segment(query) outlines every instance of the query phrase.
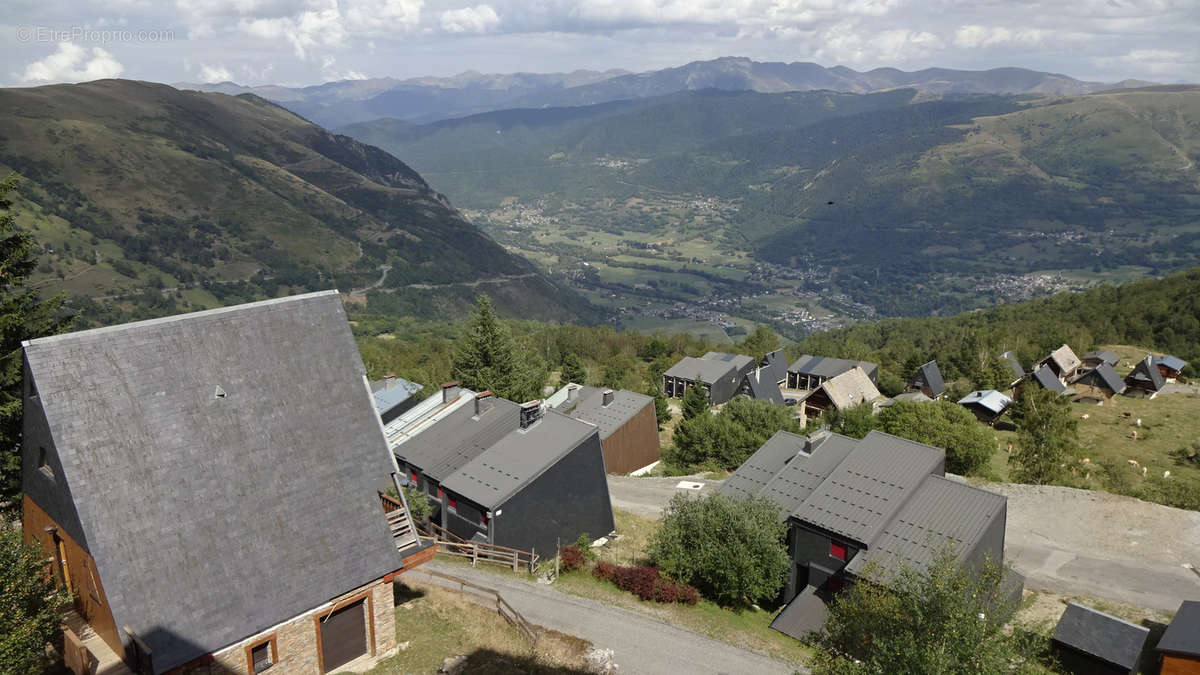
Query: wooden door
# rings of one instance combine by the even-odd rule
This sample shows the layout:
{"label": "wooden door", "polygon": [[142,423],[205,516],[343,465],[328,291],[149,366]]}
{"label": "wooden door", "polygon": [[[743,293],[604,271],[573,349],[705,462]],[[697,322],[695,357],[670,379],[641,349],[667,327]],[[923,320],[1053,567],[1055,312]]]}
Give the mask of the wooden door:
{"label": "wooden door", "polygon": [[363,600],[337,610],[324,617],[320,624],[321,637],[322,661],[325,672],[331,672],[343,665],[367,653],[366,602]]}

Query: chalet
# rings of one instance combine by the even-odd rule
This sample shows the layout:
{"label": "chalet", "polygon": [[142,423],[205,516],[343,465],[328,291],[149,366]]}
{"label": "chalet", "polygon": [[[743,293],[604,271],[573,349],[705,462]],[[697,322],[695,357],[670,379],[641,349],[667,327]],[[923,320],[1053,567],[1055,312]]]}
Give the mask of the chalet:
{"label": "chalet", "polygon": [[1120,360],[1119,355],[1111,350],[1096,350],[1085,354],[1082,358],[1082,365],[1087,368],[1097,368],[1101,363],[1105,363],[1112,367],[1116,366]]}
{"label": "chalet", "polygon": [[663,376],[663,393],[669,397],[682,397],[687,388],[699,384],[708,390],[710,405],[718,405],[726,402],[736,394],[744,376],[754,369],[754,360],[748,356],[715,352],[709,352],[703,357],[685,357],[665,372]]}
{"label": "chalet", "polygon": [[997,419],[1003,415],[1014,401],[1006,395],[995,390],[976,390],[956,402],[969,410],[981,421],[989,425],[994,424]]}
{"label": "chalet", "polygon": [[816,417],[831,409],[843,411],[865,404],[874,405],[881,403],[884,398],[864,371],[856,366],[849,370],[824,382],[800,401],[804,418]]}
{"label": "chalet", "polygon": [[1080,402],[1102,403],[1110,400],[1115,396],[1124,392],[1126,388],[1125,382],[1107,362],[1102,362],[1099,366],[1085,371],[1071,380],[1074,391],[1073,401]]}
{"label": "chalet", "polygon": [[738,395],[758,400],[762,400],[781,405],[786,402],[779,387],[778,382],[774,380],[772,375],[767,367],[759,367],[744,376],[738,390]]}
{"label": "chalet", "polygon": [[933,400],[939,400],[945,391],[945,383],[935,359],[923,365],[909,382],[906,388],[905,392],[919,392]]}
{"label": "chalet", "polygon": [[1161,655],[1162,659],[1159,674],[1164,675],[1194,675],[1200,672],[1200,601],[1183,601],[1155,648]]}
{"label": "chalet", "polygon": [[[1007,498],[944,477],[944,451],[874,430],[861,440],[823,431],[805,437],[780,430],[720,487],[723,494],[766,497],[776,504],[788,526],[787,545],[792,564],[780,599],[788,604],[771,626],[798,639],[821,626],[827,613],[826,604],[844,585],[871,571],[886,584],[901,564],[920,573],[943,552],[953,555],[964,565],[978,567],[988,559],[1002,564]],[[1020,597],[1020,579],[1014,576],[1015,596]]]}
{"label": "chalet", "polygon": [[625,390],[604,389],[570,383],[545,401],[545,407],[598,427],[606,472],[614,474],[626,474],[645,467],[661,459],[655,403],[652,397]]}
{"label": "chalet", "polygon": [[372,382],[370,386],[375,407],[383,423],[386,424],[413,407],[418,401],[417,395],[423,389],[422,385],[410,382],[393,374],[388,374],[384,379]]}
{"label": "chalet", "polygon": [[1126,385],[1125,395],[1143,398],[1154,398],[1165,387],[1166,381],[1159,368],[1154,364],[1152,355],[1147,354],[1134,368],[1124,381]]}
{"label": "chalet", "polygon": [[1008,388],[1012,388],[1016,386],[1025,378],[1026,374],[1024,369],[1012,351],[1006,351],[999,357],[1007,366],[1011,373]]}
{"label": "chalet", "polygon": [[1132,675],[1137,671],[1143,649],[1149,634],[1148,629],[1081,605],[1070,602],[1056,626],[1050,642],[1051,651],[1063,671],[1075,675]]}
{"label": "chalet", "polygon": [[787,381],[787,389],[812,390],[818,388],[824,382],[856,367],[862,370],[874,385],[878,383],[878,365],[870,362],[816,356],[804,354],[788,368]]}
{"label": "chalet", "polygon": [[1064,344],[1036,364],[1034,371],[1044,366],[1048,366],[1053,373],[1061,382],[1065,383],[1067,379],[1075,375],[1081,364],[1079,359],[1067,344]]}
{"label": "chalet", "polygon": [[392,578],[434,554],[413,535],[410,518],[400,539],[389,532],[378,488],[396,473],[373,408],[368,379],[336,290],[36,339],[24,343],[23,524],[26,539],[40,545],[53,562],[55,575],[78,598],[67,619],[68,663],[78,672],[118,672],[123,658],[135,672],[256,673],[275,666],[279,672],[323,673],[396,647]]}
{"label": "chalet", "polygon": [[446,383],[441,394],[421,403],[383,429],[398,463],[411,484],[426,494],[434,507],[433,522],[458,538],[527,551],[556,552],[558,542],[571,542],[584,532],[601,537],[614,529],[599,426],[542,407],[540,400],[521,404],[493,396],[491,392],[472,393],[453,383]]}
{"label": "chalet", "polygon": [[787,384],[788,365],[784,351],[785,350],[779,349],[766,354],[759,364],[759,368],[762,372],[762,378],[776,382],[777,385],[782,386]]}
{"label": "chalet", "polygon": [[1158,367],[1160,373],[1168,383],[1174,383],[1182,377],[1182,372],[1187,366],[1187,362],[1177,357],[1168,355],[1154,357],[1154,365]]}
{"label": "chalet", "polygon": [[1049,365],[1042,365],[1029,374],[1024,383],[1014,388],[1014,395],[1019,395],[1020,389],[1026,382],[1034,386],[1037,386],[1060,395],[1068,394],[1067,388],[1063,381],[1062,382]]}

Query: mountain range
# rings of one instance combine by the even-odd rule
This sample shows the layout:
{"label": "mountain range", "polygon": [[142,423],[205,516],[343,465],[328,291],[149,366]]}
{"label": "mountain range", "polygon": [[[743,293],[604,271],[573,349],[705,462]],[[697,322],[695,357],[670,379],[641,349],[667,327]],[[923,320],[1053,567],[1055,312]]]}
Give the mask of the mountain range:
{"label": "mountain range", "polygon": [[120,80],[103,80],[85,84],[0,90],[0,170],[15,170],[23,176],[15,207],[20,225],[33,232],[42,249],[35,281],[48,292],[64,290],[76,296],[127,302],[147,286],[168,301],[191,306],[207,306],[290,291],[336,286],[391,312],[448,318],[463,315],[477,292],[487,291],[504,314],[553,320],[586,318],[587,306],[570,291],[549,281],[521,256],[507,252],[469,222],[409,166],[378,148],[329,132],[260,97],[178,91],[166,85]]}
{"label": "mountain range", "polygon": [[1065,75],[1014,68],[1000,68],[978,71],[933,68],[910,72],[885,67],[863,72],[841,66],[827,68],[814,63],[759,62],[739,57],[728,57],[640,73],[615,70],[544,74],[521,73],[502,75],[469,72],[447,78],[424,77],[401,80],[385,78],[333,82],[315,86],[292,88],[273,85],[247,87],[228,82],[212,84],[178,83],[177,88],[233,94],[253,93],[282,105],[312,121],[330,128],[385,117],[423,122],[509,108],[535,108],[591,105],[610,101],[655,97],[682,91],[709,89],[771,93],[817,90],[866,93],[906,87],[937,95],[977,93],[1004,94],[1026,93],[1071,95],[1153,83],[1129,81],[1113,84],[1081,81]]}

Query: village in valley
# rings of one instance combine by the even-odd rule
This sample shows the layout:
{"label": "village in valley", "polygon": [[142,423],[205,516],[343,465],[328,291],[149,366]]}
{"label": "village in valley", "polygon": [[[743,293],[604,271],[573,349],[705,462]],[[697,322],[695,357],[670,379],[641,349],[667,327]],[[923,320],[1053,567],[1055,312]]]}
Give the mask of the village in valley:
{"label": "village in valley", "polygon": [[[491,621],[531,651],[533,662],[577,663],[578,672],[803,672],[814,638],[855,588],[900,589],[910,578],[982,574],[997,628],[1021,618],[1020,631],[1039,630],[1052,663],[1073,673],[1135,672],[1161,662],[1162,672],[1185,672],[1200,665],[1200,571],[1155,569],[1160,587],[1148,591],[1119,571],[1136,568],[1136,550],[1090,560],[1091,551],[1038,546],[1027,511],[1039,496],[955,474],[956,452],[874,428],[854,435],[847,420],[959,406],[976,432],[992,439],[1028,388],[1068,402],[1073,420],[1134,400],[1155,405],[1189,393],[1184,361],[1168,354],[1122,355],[1108,348],[1077,355],[1066,343],[1031,365],[999,353],[1003,386],[944,400],[951,389],[934,359],[917,368],[894,396],[883,396],[876,363],[774,350],[760,356],[712,351],[682,358],[661,374],[660,397],[559,379],[538,400],[518,401],[454,380],[431,392],[395,373],[369,381],[338,292],[326,291],[30,340],[25,343],[22,527],[52,562],[54,578],[73,595],[57,653],[72,673],[385,672],[417,654],[443,672],[487,670],[498,656],[484,649],[464,654],[426,634],[439,628],[401,620],[434,608],[441,621]],[[744,579],[768,576],[766,585],[733,592],[704,576],[686,577],[663,556],[672,520],[711,507],[734,519],[740,504],[757,504],[779,536],[776,552],[748,554]],[[680,428],[723,418],[742,405],[787,423],[729,471],[664,477],[661,425]],[[614,634],[583,626],[578,637],[549,607],[588,602],[597,623],[625,625]],[[730,545],[733,533],[678,530],[687,547]],[[639,628],[653,616],[695,632],[685,641]],[[1061,570],[1085,559],[1107,565],[1091,583]],[[1086,511],[1070,526],[1094,533],[1115,526]],[[1138,417],[1124,424],[1132,448],[1146,429]],[[475,325],[483,335],[491,321],[483,307]],[[1147,468],[1130,458],[1130,471],[1146,476]],[[697,624],[697,608],[716,617]],[[138,489],[110,489],[133,479]],[[1089,471],[1089,457],[1070,470]]]}

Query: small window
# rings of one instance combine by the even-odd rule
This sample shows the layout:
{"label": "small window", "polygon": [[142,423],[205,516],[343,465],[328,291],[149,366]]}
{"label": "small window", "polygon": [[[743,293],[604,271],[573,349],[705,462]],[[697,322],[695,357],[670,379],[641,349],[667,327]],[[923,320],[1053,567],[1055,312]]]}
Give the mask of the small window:
{"label": "small window", "polygon": [[43,446],[38,448],[37,468],[46,476],[52,479],[54,478],[54,474],[53,470],[49,464],[47,451]]}
{"label": "small window", "polygon": [[846,545],[835,542],[831,542],[830,549],[830,556],[837,559],[845,561],[847,557],[847,550]]}
{"label": "small window", "polygon": [[277,658],[275,641],[275,637],[273,636],[258,644],[248,647],[248,652],[250,664],[250,672],[255,674],[263,672],[275,665]]}
{"label": "small window", "polygon": [[223,388],[219,386],[216,386],[214,394],[214,399],[223,399],[227,397],[227,394]]}

